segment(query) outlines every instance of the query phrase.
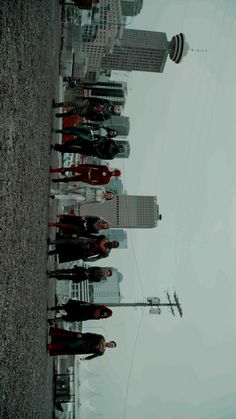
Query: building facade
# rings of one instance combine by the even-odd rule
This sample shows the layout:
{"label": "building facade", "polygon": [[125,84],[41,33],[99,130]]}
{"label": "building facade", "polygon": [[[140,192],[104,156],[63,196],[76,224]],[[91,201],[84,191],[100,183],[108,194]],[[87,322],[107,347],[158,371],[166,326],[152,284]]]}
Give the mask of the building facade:
{"label": "building facade", "polygon": [[122,14],[125,16],[131,16],[131,17],[135,16],[140,13],[141,10],[143,6],[143,0],[121,0],[121,4]]}
{"label": "building facade", "polygon": [[82,51],[87,55],[87,69],[86,80],[96,80],[97,74],[96,75],[97,70],[101,68],[101,64],[103,55],[111,53],[116,39],[121,39],[123,28],[123,18],[121,8],[120,0],[110,0],[109,3],[105,0],[101,0],[93,15],[91,24],[84,25],[82,29]]}
{"label": "building facade", "polygon": [[[104,267],[104,269],[112,269],[112,276],[97,283],[93,282],[84,281],[80,283],[74,283],[71,281],[56,281],[56,290],[58,301],[58,303],[65,303],[69,298],[76,299],[93,303],[105,303],[111,302],[118,303],[121,301],[120,286],[120,282],[122,279],[122,275],[116,268],[110,267]],[[75,264],[71,263],[62,264],[64,268],[70,268]]]}
{"label": "building facade", "polygon": [[105,99],[109,100],[112,104],[124,106],[125,104],[127,92],[127,82],[119,82],[111,80],[104,82],[90,83],[89,84],[83,83],[83,84],[80,90],[81,94],[85,97],[92,97],[98,98]]}
{"label": "building facade", "polygon": [[149,31],[129,29],[124,29],[122,40],[114,46],[113,51],[110,55],[107,54],[102,61],[102,67],[105,69],[109,69],[125,71],[134,71],[163,72],[168,54],[168,42],[166,34],[162,32]]}
{"label": "building facade", "polygon": [[146,196],[124,195],[117,195],[113,201],[106,202],[102,205],[96,204],[90,204],[86,205],[86,210],[82,205],[80,208],[80,215],[95,215],[103,217],[110,223],[112,228],[152,228],[157,226],[158,222],[161,218],[159,211],[159,207],[157,204],[157,198],[154,196]]}
{"label": "building facade", "polygon": [[91,302],[104,304],[111,303],[121,303],[120,283],[122,279],[122,275],[117,269],[108,267],[104,269],[112,269],[112,276],[97,283],[92,283],[93,291],[92,290],[90,294],[91,296]]}
{"label": "building facade", "polygon": [[111,241],[113,241],[114,240],[119,242],[119,249],[127,249],[128,245],[127,240],[127,233],[125,230],[121,229],[108,229],[110,230],[106,230],[102,231],[102,234],[106,235],[109,239]]}
{"label": "building facade", "polygon": [[129,135],[130,127],[130,121],[129,117],[121,115],[122,116],[116,115],[112,115],[111,118],[105,121],[103,121],[100,123],[101,125],[110,127],[117,130],[119,136],[126,137]]}
{"label": "building facade", "polygon": [[182,33],[174,36],[169,43],[167,39],[166,33],[162,32],[128,29],[124,29],[122,39],[116,42],[116,43],[111,54],[104,56],[102,60],[102,68],[108,70],[132,71],[163,72],[168,55],[174,63],[180,63],[183,57],[187,52],[188,46]]}

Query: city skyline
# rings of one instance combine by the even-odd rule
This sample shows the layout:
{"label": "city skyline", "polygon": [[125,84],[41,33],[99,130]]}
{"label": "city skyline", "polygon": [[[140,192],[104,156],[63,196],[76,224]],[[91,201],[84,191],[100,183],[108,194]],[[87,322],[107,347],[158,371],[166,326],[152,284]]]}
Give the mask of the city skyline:
{"label": "city skyline", "polygon": [[[167,312],[159,316],[151,316],[144,310],[116,309],[102,331],[106,337],[116,339],[118,343],[116,352],[108,353],[98,362],[89,365],[89,369],[98,373],[100,377],[90,379],[92,386],[104,389],[98,398],[91,398],[91,404],[107,419],[137,419],[161,417],[167,419],[233,419],[235,415],[234,389],[235,385],[234,355],[236,347],[232,320],[235,316],[234,302],[235,296],[235,173],[234,84],[236,62],[230,51],[234,46],[236,9],[233,1],[217,3],[208,0],[204,2],[167,0],[158,2],[150,0],[145,2],[141,13],[133,20],[132,28],[165,31],[170,40],[173,33],[186,33],[188,43],[195,48],[208,49],[206,54],[190,52],[178,67],[170,61],[162,74],[131,73],[128,82],[128,95],[124,114],[129,115],[131,128],[129,138],[133,150],[128,161],[120,161],[125,189],[134,194],[157,195],[164,217],[157,229],[128,231],[129,249],[111,255],[109,261],[116,264],[124,275],[121,289],[126,301],[142,300],[151,295],[162,298],[165,289],[176,289],[183,305],[184,315],[182,319],[174,318]],[[222,310],[222,301],[228,301],[227,306]],[[97,415],[91,413],[86,416],[94,419]]]}

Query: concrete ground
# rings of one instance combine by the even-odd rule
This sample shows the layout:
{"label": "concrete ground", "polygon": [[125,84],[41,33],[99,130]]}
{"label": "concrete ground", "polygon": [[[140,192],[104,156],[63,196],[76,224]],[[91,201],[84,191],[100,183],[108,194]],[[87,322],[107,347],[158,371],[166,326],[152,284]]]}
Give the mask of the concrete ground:
{"label": "concrete ground", "polygon": [[55,217],[56,209],[55,203],[49,209],[49,175],[48,171],[51,156],[50,147],[52,136],[53,114],[51,105],[53,97],[58,98],[58,78],[60,39],[60,8],[58,0],[0,0],[0,101],[1,105],[0,120],[0,186],[0,326],[0,334],[1,338],[0,351],[1,390],[0,417],[6,419],[41,419],[52,418],[52,375],[53,359],[49,358],[46,347],[47,341],[47,305],[54,303],[55,283],[47,279],[47,245],[49,212],[51,217]]}

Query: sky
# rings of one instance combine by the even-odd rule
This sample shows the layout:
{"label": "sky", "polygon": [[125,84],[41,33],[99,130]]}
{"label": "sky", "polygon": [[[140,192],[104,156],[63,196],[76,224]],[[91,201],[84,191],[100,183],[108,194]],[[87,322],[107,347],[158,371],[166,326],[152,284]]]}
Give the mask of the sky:
{"label": "sky", "polygon": [[94,419],[99,416],[106,419],[236,419],[236,335],[235,331],[236,307],[236,125],[236,60],[234,56],[236,33],[236,0],[145,0],[143,9],[128,27],[166,32],[169,40],[176,33],[183,32],[190,47],[208,50],[202,53],[190,51],[179,66],[168,59],[163,73],[152,74],[132,72],[128,77],[128,96],[124,114],[130,117],[131,127],[129,138],[131,149],[130,158],[119,161],[125,187],[129,194],[156,195],[163,218],[156,229],[128,231],[128,250],[115,250],[109,258],[109,265],[117,267],[124,276],[121,287],[124,302],[143,301],[151,295],[165,300],[165,290],[177,291],[183,310],[183,318],[175,317],[165,308],[160,315],[150,315],[148,309],[114,309],[112,318],[102,322],[84,322],[84,330],[97,332],[117,341],[117,348],[106,352],[103,357],[80,365],[80,374],[86,385],[81,385],[80,418]]}

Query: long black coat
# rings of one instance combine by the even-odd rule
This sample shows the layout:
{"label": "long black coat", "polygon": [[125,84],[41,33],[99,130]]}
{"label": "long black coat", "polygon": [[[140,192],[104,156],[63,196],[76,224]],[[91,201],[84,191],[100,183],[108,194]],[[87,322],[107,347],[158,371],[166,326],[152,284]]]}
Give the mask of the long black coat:
{"label": "long black coat", "polygon": [[57,252],[59,255],[59,262],[62,263],[81,259],[85,261],[95,261],[101,258],[107,257],[109,254],[109,250],[105,253],[103,250],[98,248],[100,241],[106,238],[103,234],[98,236],[90,237],[68,238],[57,239],[55,244]]}
{"label": "long black coat", "polygon": [[70,322],[79,321],[92,320],[96,319],[96,311],[98,311],[100,315],[99,319],[100,318],[102,318],[102,315],[104,311],[105,311],[112,314],[112,311],[107,307],[105,305],[89,303],[84,301],[69,299],[67,303],[63,305],[63,308],[67,313],[66,317],[65,315],[62,316],[65,321]]}
{"label": "long black coat", "polygon": [[101,335],[93,333],[81,333],[82,337],[77,338],[78,332],[73,332],[62,329],[56,328],[51,327],[49,334],[51,337],[51,344],[48,345],[49,349],[49,352],[51,356],[67,354],[93,354],[85,358],[87,359],[91,359],[95,357],[103,355],[104,351],[102,353],[98,348],[99,342],[105,342],[105,338]]}
{"label": "long black coat", "polygon": [[103,275],[102,274],[104,270],[105,269],[97,266],[87,268],[83,266],[74,266],[73,268],[69,269],[59,269],[50,272],[50,276],[59,280],[71,280],[75,283],[79,283],[83,281],[87,280],[91,282],[99,282],[103,279]]}
{"label": "long black coat", "polygon": [[98,231],[94,226],[96,222],[100,220],[100,217],[94,216],[89,216],[81,217],[83,216],[65,215],[63,213],[60,217],[60,223],[73,225],[75,233],[76,233],[82,236],[86,233],[87,234],[94,233],[98,233]]}

